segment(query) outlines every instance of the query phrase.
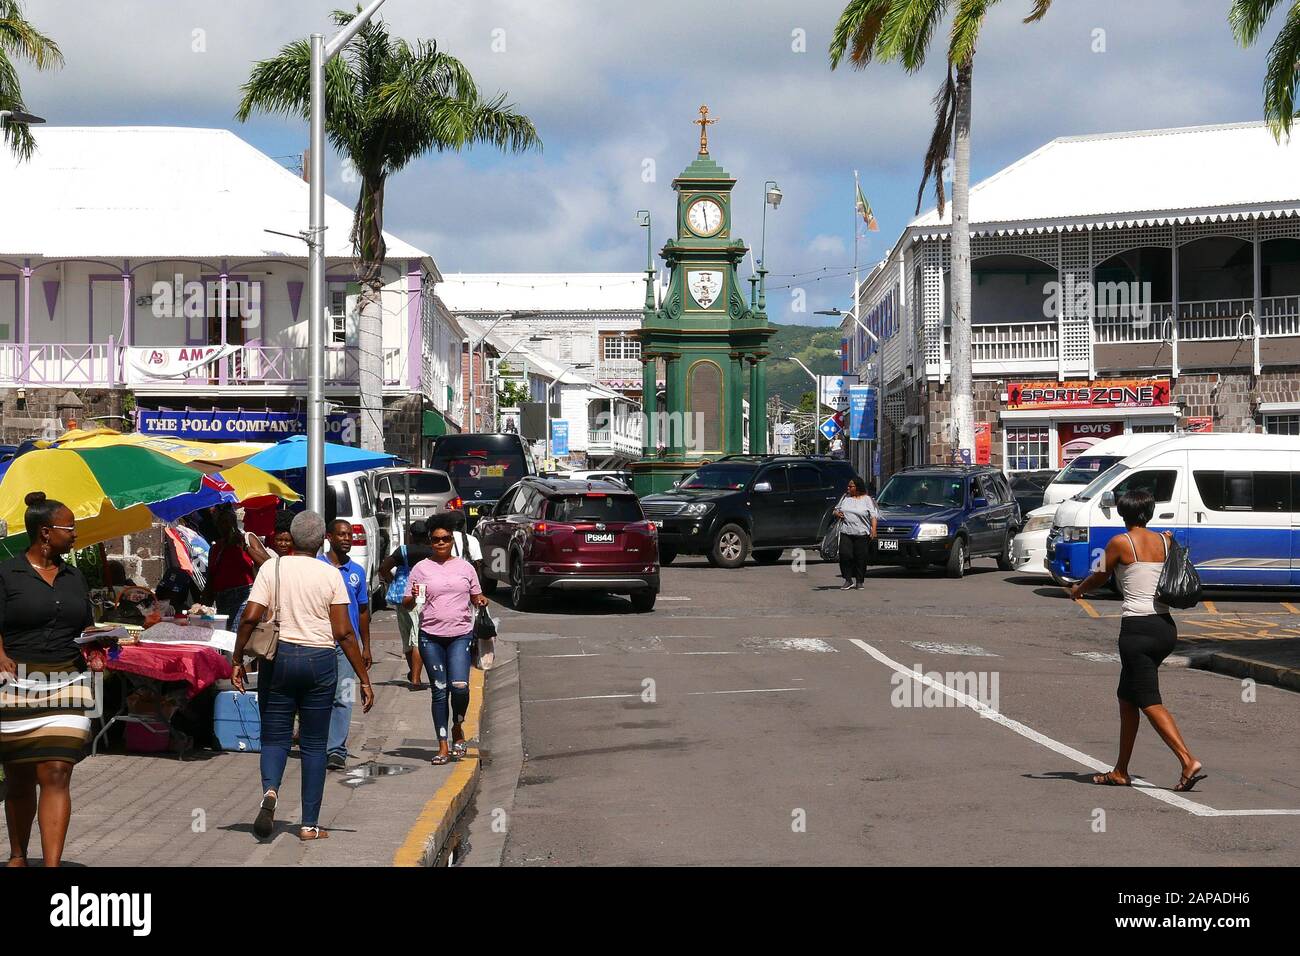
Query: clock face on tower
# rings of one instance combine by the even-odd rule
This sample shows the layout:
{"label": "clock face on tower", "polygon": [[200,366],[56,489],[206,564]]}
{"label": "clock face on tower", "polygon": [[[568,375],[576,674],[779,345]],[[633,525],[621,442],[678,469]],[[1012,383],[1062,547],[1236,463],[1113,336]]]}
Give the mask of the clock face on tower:
{"label": "clock face on tower", "polygon": [[706,237],[713,236],[721,230],[723,223],[723,211],[719,203],[712,199],[704,198],[697,200],[690,205],[687,211],[686,220],[688,226],[697,236]]}

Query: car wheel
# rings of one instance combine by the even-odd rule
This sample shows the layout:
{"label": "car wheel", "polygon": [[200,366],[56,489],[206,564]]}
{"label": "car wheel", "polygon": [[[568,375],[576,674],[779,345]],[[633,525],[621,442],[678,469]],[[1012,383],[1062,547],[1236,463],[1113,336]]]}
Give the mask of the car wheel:
{"label": "car wheel", "polygon": [[753,557],[756,563],[762,565],[769,565],[777,563],[783,555],[783,550],[779,549],[773,549],[769,550],[754,550]]}
{"label": "car wheel", "polygon": [[730,569],[741,568],[750,551],[750,538],[743,528],[735,524],[727,524],[720,529],[707,556],[712,566]]}
{"label": "car wheel", "polygon": [[1003,547],[997,558],[997,565],[1000,571],[1010,571],[1014,569],[1014,564],[1012,558],[1012,543],[1014,535],[1013,531],[1009,529],[1006,534]]}
{"label": "car wheel", "polygon": [[646,613],[652,611],[655,605],[657,596],[657,592],[651,591],[644,591],[631,594],[631,601],[633,608],[636,613]]}
{"label": "car wheel", "polygon": [[528,594],[525,588],[525,582],[522,558],[517,556],[511,561],[510,572],[510,598],[512,607],[517,611],[526,611],[531,609],[534,603],[534,598]]}
{"label": "car wheel", "polygon": [[678,555],[676,550],[669,548],[660,548],[659,555],[659,560],[660,564],[666,566],[671,565]]}
{"label": "car wheel", "polygon": [[967,559],[967,545],[964,538],[958,537],[953,543],[946,566],[946,573],[949,578],[962,578],[965,571]]}

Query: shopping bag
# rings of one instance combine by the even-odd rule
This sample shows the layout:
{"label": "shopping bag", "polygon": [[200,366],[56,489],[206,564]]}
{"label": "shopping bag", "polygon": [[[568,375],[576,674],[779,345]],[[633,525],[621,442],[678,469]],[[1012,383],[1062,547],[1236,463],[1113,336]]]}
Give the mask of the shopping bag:
{"label": "shopping bag", "polygon": [[411,571],[407,557],[406,546],[402,545],[401,550],[403,564],[394,570],[394,578],[387,590],[385,597],[388,604],[395,607],[401,604],[405,597],[409,576]]}
{"label": "shopping bag", "polygon": [[1175,540],[1169,539],[1167,547],[1167,555],[1157,584],[1156,595],[1157,600],[1173,608],[1185,609],[1193,607],[1202,599],[1202,583],[1187,550]]}
{"label": "shopping bag", "polygon": [[831,523],[819,546],[819,553],[823,560],[830,561],[838,561],[841,529],[842,523],[837,519]]}
{"label": "shopping bag", "polygon": [[473,629],[473,661],[474,665],[485,671],[491,669],[495,655],[495,638],[497,634],[496,624],[491,617],[486,606],[477,608]]}

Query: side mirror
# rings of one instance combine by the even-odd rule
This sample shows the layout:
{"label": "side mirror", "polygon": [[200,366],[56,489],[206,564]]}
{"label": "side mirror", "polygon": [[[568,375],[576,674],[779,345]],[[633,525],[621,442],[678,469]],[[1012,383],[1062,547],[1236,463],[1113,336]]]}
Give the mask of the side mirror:
{"label": "side mirror", "polygon": [[1102,508],[1114,508],[1116,505],[1116,500],[1113,491],[1105,491],[1100,495],[1099,503]]}
{"label": "side mirror", "polygon": [[770,492],[772,489],[771,483],[766,481],[755,483],[754,492]]}
{"label": "side mirror", "polygon": [[977,497],[973,499],[973,507],[976,509],[983,509],[988,507],[989,503],[987,499],[982,497]]}

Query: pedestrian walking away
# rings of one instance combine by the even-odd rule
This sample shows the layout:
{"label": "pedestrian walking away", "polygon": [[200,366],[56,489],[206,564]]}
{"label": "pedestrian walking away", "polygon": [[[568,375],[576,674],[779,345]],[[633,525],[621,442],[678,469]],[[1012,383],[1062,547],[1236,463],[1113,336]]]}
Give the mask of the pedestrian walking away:
{"label": "pedestrian walking away", "polygon": [[383,560],[379,569],[380,578],[391,588],[396,584],[400,585],[401,597],[396,597],[391,592],[388,596],[390,603],[394,603],[403,653],[408,665],[407,681],[413,691],[420,688],[423,663],[418,649],[420,607],[406,608],[403,601],[406,591],[406,584],[411,568],[420,561],[433,556],[433,551],[428,542],[428,530],[425,520],[418,519],[410,523],[407,530],[407,543],[395,550]]}
{"label": "pedestrian walking away", "polygon": [[[447,515],[442,515],[430,520],[432,556],[414,565],[409,578],[403,606],[414,609],[418,597],[424,599],[420,620],[419,650],[432,686],[432,713],[440,750],[433,760],[434,764],[446,764],[452,755],[463,756],[467,749],[462,724],[470,701],[469,684],[474,607],[487,606],[488,600],[482,593],[476,571],[467,560],[452,555],[454,540],[453,524]],[[449,749],[448,720],[449,698],[452,722]]]}
{"label": "pedestrian walking away", "polygon": [[244,652],[255,627],[272,608],[279,627],[279,643],[273,659],[261,661],[258,676],[261,741],[260,767],[263,797],[252,829],[262,840],[271,836],[279,791],[292,742],[294,716],[300,724],[302,811],[300,838],[305,841],[329,836],[318,826],[326,773],[328,736],[338,679],[337,649],[341,650],[360,682],[363,712],[371,710],[375,698],[349,612],[350,598],[340,571],[317,559],[325,537],[325,522],[318,513],[303,511],[291,523],[294,554],[274,557],[259,568],[241,621],[234,650],[232,683],[242,694],[245,690]]}
{"label": "pedestrian walking away", "polygon": [[0,564],[0,758],[6,781],[5,815],[10,842],[9,867],[26,867],[31,829],[39,813],[43,862],[46,867],[60,866],[71,815],[70,783],[74,766],[84,757],[91,730],[90,715],[95,706],[90,675],[74,640],[94,622],[87,584],[80,570],[63,561],[76,542],[75,520],[69,508],[37,491],[26,495],[25,529],[31,543],[25,552]]}
{"label": "pedestrian walking away", "polygon": [[841,523],[839,550],[840,575],[844,581],[841,590],[863,588],[872,541],[877,531],[878,511],[874,498],[874,487],[866,485],[862,478],[856,475],[849,480],[845,494],[835,506],[834,515]]}
{"label": "pedestrian walking away", "polygon": [[[362,662],[368,672],[373,663],[370,640],[370,613],[368,584],[364,569],[348,557],[353,545],[352,523],[346,519],[336,519],[329,524],[327,538],[331,549],[319,559],[339,569],[349,597],[349,617],[353,632],[360,639]],[[335,647],[338,676],[335,697],[331,714],[327,752],[327,769],[336,770],[345,768],[348,755],[346,744],[357,687],[358,675],[340,648]]]}
{"label": "pedestrian walking away", "polygon": [[1202,764],[1188,751],[1173,717],[1163,705],[1158,682],[1158,667],[1174,648],[1178,631],[1168,608],[1154,597],[1172,533],[1157,534],[1146,527],[1154,512],[1155,497],[1145,490],[1133,490],[1121,495],[1116,507],[1126,526],[1126,533],[1112,538],[1105,550],[1103,567],[1077,584],[1070,593],[1073,600],[1106,583],[1113,571],[1124,597],[1119,638],[1121,673],[1117,694],[1120,712],[1120,753],[1112,771],[1092,776],[1094,784],[1127,786],[1130,782],[1129,765],[1142,713],[1181,763],[1181,775],[1174,791],[1191,791],[1197,782],[1206,778]]}

